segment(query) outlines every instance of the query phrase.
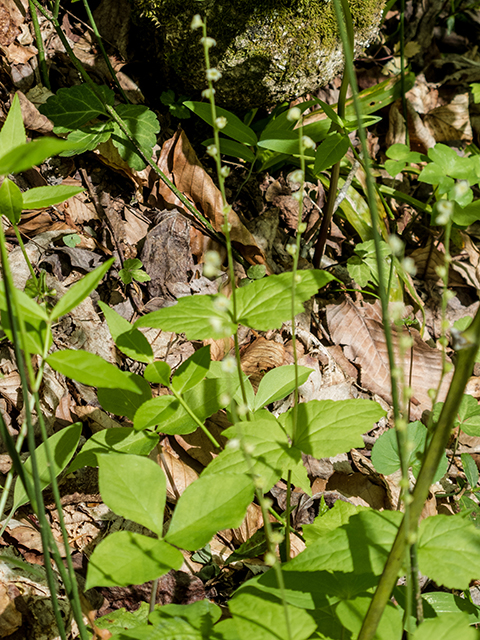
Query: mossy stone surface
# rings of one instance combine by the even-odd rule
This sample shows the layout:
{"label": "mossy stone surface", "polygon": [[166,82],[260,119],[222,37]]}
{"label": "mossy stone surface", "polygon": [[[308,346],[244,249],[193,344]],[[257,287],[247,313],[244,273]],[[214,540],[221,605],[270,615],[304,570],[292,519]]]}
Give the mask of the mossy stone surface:
{"label": "mossy stone surface", "polygon": [[[343,56],[332,0],[132,0],[138,13],[153,20],[157,27],[161,43],[159,55],[185,91],[200,91],[206,87],[203,48],[200,44],[201,30],[191,32],[190,25],[193,15],[197,13],[206,18],[208,33],[218,44],[210,50],[211,64],[222,72],[222,79],[215,84],[219,104],[234,108],[267,107],[314,90],[328,83],[343,67]],[[378,31],[385,0],[349,0],[355,32],[355,50],[357,54],[372,41]]]}

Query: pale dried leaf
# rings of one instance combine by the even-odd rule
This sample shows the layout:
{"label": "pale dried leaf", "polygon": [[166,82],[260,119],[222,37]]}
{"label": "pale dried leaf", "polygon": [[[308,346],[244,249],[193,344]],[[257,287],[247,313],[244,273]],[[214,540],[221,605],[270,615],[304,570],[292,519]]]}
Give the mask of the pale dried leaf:
{"label": "pale dried leaf", "polygon": [[329,480],[327,486],[328,491],[336,490],[344,496],[348,498],[353,504],[372,507],[378,510],[385,508],[387,502],[385,489],[371,482],[369,478],[360,473],[356,473],[349,475],[334,473]]}
{"label": "pale dried leaf", "polygon": [[462,140],[471,141],[473,134],[469,116],[469,93],[455,95],[451,103],[431,110],[425,117],[424,122],[434,137],[437,142],[446,142],[456,140]]}
{"label": "pale dried leaf", "polygon": [[286,357],[285,349],[282,343],[278,343],[271,340],[267,340],[260,336],[244,349],[241,354],[241,365],[244,372],[249,378],[255,390],[257,389],[261,379],[266,372],[272,369],[284,365]]}
{"label": "pale dried leaf", "polygon": [[[327,306],[327,319],[330,333],[334,344],[348,345],[354,363],[361,367],[361,385],[391,403],[391,390],[387,351],[379,303],[356,305],[346,297],[341,304]],[[441,352],[428,346],[422,339],[418,331],[410,327],[409,332],[414,341],[411,385],[414,393],[411,404],[411,418],[416,419],[420,418],[423,411],[431,409],[431,400],[428,394],[429,388],[436,388],[441,379],[442,361]],[[444,401],[452,376],[451,372],[443,378],[438,401]],[[410,373],[410,349],[403,360],[404,379],[408,382]],[[394,349],[397,366],[399,367],[398,332],[393,330]]]}
{"label": "pale dried leaf", "polygon": [[164,443],[162,447],[163,458],[162,467],[164,469],[167,481],[167,499],[171,502],[177,502],[177,495],[181,495],[188,486],[198,478],[199,474],[189,466],[175,454],[168,444]]}

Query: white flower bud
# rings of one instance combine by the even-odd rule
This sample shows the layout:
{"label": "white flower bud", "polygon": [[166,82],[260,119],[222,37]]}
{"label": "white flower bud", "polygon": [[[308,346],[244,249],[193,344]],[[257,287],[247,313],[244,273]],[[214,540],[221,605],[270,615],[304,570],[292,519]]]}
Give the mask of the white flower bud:
{"label": "white flower bud", "polygon": [[215,119],[215,123],[218,129],[223,129],[227,124],[227,118],[223,116],[220,116]]}
{"label": "white flower bud", "polygon": [[391,234],[388,239],[388,242],[393,253],[397,257],[403,254],[404,248],[405,246],[402,240],[395,234]]}
{"label": "white flower bud", "polygon": [[191,22],[191,30],[195,30],[203,27],[203,22],[200,15],[196,14],[193,18]]}
{"label": "white flower bud", "polygon": [[277,560],[276,556],[272,553],[269,552],[265,554],[264,559],[265,564],[269,566],[274,566],[277,561]]}
{"label": "white flower bud", "polygon": [[293,182],[294,183],[302,183],[304,180],[304,175],[302,170],[298,169],[294,171],[288,176],[289,181]]}
{"label": "white flower bud", "polygon": [[436,214],[435,218],[434,223],[439,226],[443,226],[447,224],[452,216],[454,211],[454,203],[448,200],[441,200],[436,203]]}
{"label": "white flower bud", "polygon": [[300,222],[298,225],[298,231],[299,233],[303,233],[305,232],[307,228],[307,224],[304,222]]}
{"label": "white flower bud", "polygon": [[290,109],[289,110],[287,114],[287,120],[291,121],[291,122],[300,120],[302,114],[300,109],[298,107],[294,107]]}
{"label": "white flower bud", "polygon": [[213,38],[209,37],[202,37],[200,41],[203,44],[209,49],[210,48],[216,46],[216,42]]}
{"label": "white flower bud", "polygon": [[408,273],[413,276],[415,275],[417,271],[416,267],[415,262],[411,257],[405,257],[402,261],[401,263],[404,270]]}
{"label": "white flower bud", "polygon": [[221,363],[221,368],[224,373],[233,373],[236,369],[236,362],[234,358],[230,356],[227,356]]}
{"label": "white flower bud", "polygon": [[224,165],[224,166],[221,167],[220,174],[223,176],[221,177],[227,178],[230,174],[230,169],[229,167]]}
{"label": "white flower bud", "polygon": [[227,442],[226,447],[227,448],[231,450],[236,451],[240,449],[240,440],[237,438],[233,438]]}
{"label": "white flower bud", "polygon": [[222,318],[215,316],[213,316],[209,318],[209,323],[213,330],[218,333],[223,333],[224,328]]}
{"label": "white flower bud", "polygon": [[295,256],[297,252],[297,248],[295,244],[288,244],[286,248],[286,250],[291,256]]}
{"label": "white flower bud", "polygon": [[228,310],[230,307],[230,300],[225,296],[220,294],[215,298],[214,303],[213,305],[216,311],[222,312]]}
{"label": "white flower bud", "polygon": [[203,98],[209,99],[211,96],[212,98],[215,93],[215,89],[213,88],[206,88],[208,89],[203,90],[201,94]]}
{"label": "white flower bud", "polygon": [[315,142],[308,136],[304,135],[303,137],[302,135],[302,144],[304,149],[315,149]]}
{"label": "white flower bud", "polygon": [[222,406],[226,406],[231,403],[231,398],[229,394],[228,393],[224,393],[222,394],[221,394],[219,399]]}
{"label": "white flower bud", "polygon": [[206,149],[207,154],[208,154],[213,157],[217,156],[218,152],[216,145],[212,144],[210,145],[208,145]]}
{"label": "white flower bud", "polygon": [[453,188],[454,196],[455,199],[457,200],[465,196],[467,193],[469,189],[469,185],[467,181],[463,180],[457,182]]}
{"label": "white flower bud", "polygon": [[208,81],[212,81],[214,82],[219,80],[222,76],[221,72],[218,69],[214,68],[210,68],[212,69],[207,69],[206,73],[206,77]]}

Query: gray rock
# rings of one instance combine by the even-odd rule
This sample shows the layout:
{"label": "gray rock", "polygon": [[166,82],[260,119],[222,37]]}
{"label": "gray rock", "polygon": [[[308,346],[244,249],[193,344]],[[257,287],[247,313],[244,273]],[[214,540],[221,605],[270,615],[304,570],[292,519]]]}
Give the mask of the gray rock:
{"label": "gray rock", "polygon": [[[217,46],[210,49],[211,65],[222,71],[222,77],[215,85],[218,104],[233,108],[269,107],[285,100],[289,100],[327,84],[343,68],[343,56],[332,0],[181,0],[133,0],[137,13],[152,19],[156,24],[160,38],[162,63],[176,75],[183,90],[198,91],[206,87],[203,48],[200,43],[201,30],[191,32],[190,25],[193,15],[197,13],[207,20],[208,35],[216,40]],[[356,55],[375,38],[379,29],[384,0],[349,0],[355,30],[355,49]]]}

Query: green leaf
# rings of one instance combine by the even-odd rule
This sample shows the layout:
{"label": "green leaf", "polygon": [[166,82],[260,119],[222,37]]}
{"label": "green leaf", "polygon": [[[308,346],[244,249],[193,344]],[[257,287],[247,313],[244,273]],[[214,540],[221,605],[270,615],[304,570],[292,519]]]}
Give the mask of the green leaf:
{"label": "green leaf", "polygon": [[478,565],[480,561],[480,531],[469,521],[459,515],[451,516],[438,515],[433,517],[428,517],[421,522],[419,528],[418,553],[419,567],[422,574],[426,575],[439,585],[443,585],[450,589],[467,589],[470,581],[476,578]]}
{"label": "green leaf", "polygon": [[166,496],[166,480],[163,471],[154,461],[144,457],[119,453],[98,454],[99,470],[99,486],[102,499],[113,512],[146,527],[161,537],[163,532],[163,521]]}
{"label": "green leaf", "polygon": [[104,102],[113,107],[115,96],[114,92],[105,85],[96,87],[97,94],[87,83],[59,89],[55,95],[50,97],[45,104],[39,108],[41,113],[53,121],[55,127],[64,127],[71,130],[80,128],[84,124],[100,115],[108,115]]}
{"label": "green leaf", "polygon": [[[53,340],[51,331],[48,327],[48,316],[44,308],[37,303],[29,296],[25,292],[15,289],[15,296],[18,310],[21,314],[23,318],[27,335],[26,338],[26,347],[30,354],[42,354],[46,353],[52,344]],[[11,330],[10,319],[7,310],[4,283],[0,281],[0,300],[1,322],[2,328],[10,341],[13,341],[13,335]]]}
{"label": "green leaf", "polygon": [[[157,134],[160,130],[160,126],[155,113],[143,105],[128,105],[120,104],[116,109],[118,115],[122,120],[131,138],[135,140],[146,157],[150,159],[152,155],[152,150],[156,142],[156,138]],[[117,123],[113,122],[114,132],[112,135],[112,141],[123,160],[127,162],[132,169],[137,170],[141,170],[145,168],[146,164],[139,156],[135,148],[125,135]]]}
{"label": "green leaf", "polygon": [[103,312],[108,324],[110,332],[115,343],[119,350],[129,357],[140,362],[149,363],[153,363],[153,351],[146,337],[128,321],[102,301],[97,302]]}
{"label": "green leaf", "polygon": [[[63,152],[61,155],[67,157],[94,150],[101,144],[108,141],[114,131],[114,127],[111,121],[99,122],[89,125],[84,126],[80,129],[76,129],[68,135],[68,141],[75,144],[76,148],[72,151]],[[56,127],[53,131],[57,131]]]}
{"label": "green leaf", "polygon": [[50,314],[51,322],[55,321],[72,310],[95,289],[114,262],[114,258],[111,258],[86,275],[80,280],[70,287],[70,288],[57,303]]}
{"label": "green leaf", "polygon": [[134,378],[123,372],[116,367],[108,363],[99,356],[84,351],[70,350],[63,350],[51,354],[46,360],[49,365],[55,370],[72,379],[86,385],[112,389],[122,389],[140,394],[144,391],[136,383]]}
{"label": "green leaf", "polygon": [[[222,129],[222,133],[240,142],[250,146],[255,146],[257,143],[257,137],[254,131],[246,125],[236,116],[232,113],[224,109],[216,106],[216,117],[224,117],[228,120],[226,126]],[[211,112],[211,107],[209,103],[196,102],[192,101],[185,101],[183,104],[201,118],[213,127],[213,122]]]}
{"label": "green leaf", "polygon": [[133,454],[139,456],[147,456],[159,441],[159,436],[150,432],[136,432],[133,428],[123,427],[105,429],[94,434],[87,440],[80,452],[69,466],[68,474],[82,467],[87,466],[94,467],[98,466],[97,455],[114,453]]}
{"label": "green leaf", "polygon": [[453,637],[456,640],[474,640],[478,639],[478,633],[473,627],[469,626],[468,616],[463,613],[442,613],[442,615],[436,618],[424,620],[415,631],[412,636],[412,640],[451,640]]}
{"label": "green leaf", "polygon": [[57,155],[64,151],[72,149],[76,149],[76,144],[68,141],[50,137],[43,137],[16,147],[0,157],[0,175],[6,175],[12,173],[19,173],[31,168],[42,163],[46,159],[52,156]]}
{"label": "green leaf", "polygon": [[[53,463],[54,476],[58,476],[60,472],[64,469],[72,457],[78,444],[82,428],[81,423],[75,423],[50,436],[47,440],[48,446]],[[50,483],[50,471],[48,465],[45,443],[43,443],[35,449],[38,476],[42,490],[46,488]],[[19,507],[27,502],[28,498],[22,483],[18,477],[17,479],[14,492],[14,504],[13,511],[16,511]],[[33,474],[31,457],[22,465],[26,475],[30,480],[33,487]]]}
{"label": "green leaf", "polygon": [[[269,404],[285,397],[295,389],[295,365],[286,365],[271,370],[265,374],[260,383],[255,397],[254,410],[256,411]],[[298,370],[298,384],[301,385],[305,383],[313,370],[299,365]]]}
{"label": "green leaf", "polygon": [[127,531],[120,531],[109,535],[96,547],[89,561],[85,589],[89,589],[96,586],[124,586],[137,585],[158,578],[172,569],[178,570],[183,563],[183,557],[180,551],[172,547],[164,541]]}
{"label": "green leaf", "polygon": [[[318,458],[330,457],[348,451],[353,448],[363,446],[361,435],[371,430],[381,417],[385,416],[385,412],[378,403],[369,400],[357,399],[339,401],[325,400],[319,401],[315,400],[299,404],[297,410],[297,431],[294,445],[303,452]],[[281,416],[280,420],[291,437],[292,429],[293,410],[291,409]]]}
{"label": "green leaf", "polygon": [[161,624],[162,622],[180,618],[186,621],[195,629],[201,630],[208,639],[214,623],[218,621],[222,614],[222,609],[207,599],[184,605],[176,604],[166,604],[155,609],[149,616],[149,622],[153,625]]}
{"label": "green leaf", "polygon": [[26,136],[18,94],[15,94],[13,99],[6,119],[0,132],[0,147],[2,154],[6,154],[13,149],[18,146],[26,143]]}
{"label": "green leaf", "polygon": [[[395,429],[389,429],[378,438],[373,447],[371,458],[376,470],[385,475],[390,475],[401,468],[401,463],[398,451],[398,444]],[[420,470],[426,445],[428,430],[421,422],[416,421],[409,424],[407,428],[407,439],[411,445],[412,449],[408,461],[408,466],[412,468],[414,476],[417,477]],[[433,482],[439,481],[446,473],[448,466],[448,461],[444,453],[441,459],[436,473]]]}
{"label": "green leaf", "polygon": [[73,248],[77,246],[77,245],[81,243],[81,237],[77,234],[69,234],[65,236],[64,235],[62,239],[65,245],[70,247]]}
{"label": "green leaf", "polygon": [[174,374],[171,383],[174,390],[180,394],[192,388],[201,382],[207,374],[211,363],[210,350],[210,344],[199,349],[180,365]]}
{"label": "green leaf", "polygon": [[[442,592],[431,592],[421,594],[424,601],[424,610],[427,617],[439,616],[448,613],[457,613],[462,612],[468,615],[470,623],[476,623],[480,622],[480,608],[468,600],[452,593]],[[430,615],[430,607],[432,612],[432,616]]]}
{"label": "green leaf", "polygon": [[[362,287],[366,287],[369,281],[378,286],[378,272],[376,256],[375,244],[373,240],[357,244],[354,250],[356,255],[348,259],[347,264],[348,271],[351,277]],[[388,264],[390,261],[386,259],[393,253],[390,247],[385,241],[380,241],[380,250],[382,261]]]}
{"label": "green leaf", "polygon": [[153,384],[160,384],[164,386],[169,386],[170,383],[171,369],[167,362],[160,361],[156,361],[146,366],[144,373],[144,378]]}
{"label": "green leaf", "polygon": [[117,388],[114,389],[98,387],[97,392],[98,399],[104,410],[108,411],[118,416],[125,416],[133,420],[136,412],[142,404],[148,401],[152,398],[152,394],[150,386],[144,378],[136,374],[126,372],[124,373],[141,392],[135,391]]}
{"label": "green leaf", "polygon": [[210,541],[214,534],[223,529],[234,528],[241,525],[248,506],[253,498],[253,485],[250,477],[244,474],[227,474],[204,475],[187,487],[177,503],[166,538],[169,542],[184,549],[193,550],[200,548]]}
{"label": "green leaf", "polygon": [[[232,140],[224,138],[220,138],[220,154],[242,159],[247,162],[251,163],[255,160],[256,156],[250,149],[242,143]],[[202,146],[208,146],[215,143],[214,138],[210,138],[202,142]]]}
{"label": "green leaf", "polygon": [[[266,137],[264,132],[257,146],[262,149],[268,149],[281,154],[294,155],[300,155],[300,143],[298,131],[276,131],[271,135],[274,137],[270,138]],[[313,162],[315,156],[315,153],[313,149],[304,149],[304,155],[310,157]]]}
{"label": "green leaf", "polygon": [[174,618],[154,627],[150,625],[144,625],[138,626],[133,629],[116,633],[112,636],[110,640],[207,640],[200,630],[195,629],[186,621],[178,618]]}
{"label": "green leaf", "polygon": [[149,606],[146,602],[141,602],[139,608],[134,611],[128,611],[124,608],[117,609],[95,620],[95,625],[101,629],[106,629],[112,633],[118,630],[123,632],[125,630],[137,628],[141,625],[148,624]]}
{"label": "green leaf", "polygon": [[30,189],[23,194],[23,209],[34,209],[46,207],[61,203],[79,193],[85,190],[83,187],[77,187],[66,185],[59,185],[55,186],[50,186],[38,187]]}
{"label": "green leaf", "polygon": [[387,157],[397,161],[402,161],[410,163],[418,163],[424,161],[428,161],[428,158],[424,155],[420,153],[416,152],[412,152],[408,146],[400,143],[397,143],[392,145],[387,149],[386,154]]}
{"label": "green leaf", "polygon": [[174,306],[159,309],[143,316],[136,321],[135,327],[144,327],[159,328],[165,331],[171,331],[179,333],[184,333],[189,340],[202,340],[212,338],[218,339],[230,336],[235,332],[236,326],[232,321],[228,313],[217,308],[216,303],[219,298],[223,300],[224,296],[211,295],[182,296]]}
{"label": "green leaf", "polygon": [[476,103],[480,102],[480,83],[472,83],[468,86],[470,86],[472,93],[473,97],[473,101]]}
{"label": "green leaf", "polygon": [[0,215],[4,215],[10,221],[12,225],[17,225],[20,220],[23,209],[23,200],[22,193],[16,184],[7,178],[4,178],[3,182],[0,188]]}
{"label": "green leaf", "polygon": [[[280,600],[272,596],[247,587],[247,588],[236,594],[229,604],[229,608],[232,614],[235,626],[240,640],[277,640],[289,637],[287,632],[284,605]],[[311,615],[304,610],[287,605],[292,640],[306,640],[311,637],[317,626]]]}
{"label": "green leaf", "polygon": [[462,208],[456,203],[455,206],[454,213],[452,219],[455,224],[462,227],[466,227],[474,223],[480,219],[480,200],[477,200]]}
{"label": "green leaf", "polygon": [[466,453],[462,453],[461,458],[463,469],[469,483],[470,487],[474,488],[477,486],[479,479],[479,472],[476,464],[471,454]]}
{"label": "green leaf", "polygon": [[363,508],[341,500],[337,500],[332,508],[328,510],[325,514],[317,516],[312,524],[303,526],[303,533],[307,546],[314,542],[319,538],[326,535],[330,532],[337,528],[347,524],[352,516],[360,512]]}
{"label": "green leaf", "polygon": [[320,144],[316,151],[315,155],[314,174],[316,175],[328,169],[341,160],[347,152],[350,146],[349,137],[338,132],[333,132]]}
{"label": "green leaf", "polygon": [[[342,600],[337,606],[335,612],[337,617],[341,622],[342,628],[342,636],[345,628],[352,632],[352,637],[358,637],[362,624],[372,600],[372,595],[364,595],[351,599]],[[375,634],[375,640],[401,640],[403,633],[403,627],[402,618],[398,609],[392,603],[388,602],[383,612],[380,623]]]}
{"label": "green leaf", "polygon": [[152,429],[159,426],[161,432],[165,427],[165,423],[170,420],[172,416],[176,413],[179,406],[179,401],[173,396],[166,395],[162,396],[158,396],[142,404],[134,415],[134,426],[135,430],[140,431],[146,429]]}
{"label": "green leaf", "polygon": [[[266,331],[270,329],[280,328],[283,322],[291,319],[292,311],[291,295],[292,273],[285,273],[278,275],[272,275],[267,278],[255,281],[245,287],[238,289],[237,294],[237,311],[239,323],[260,331]],[[316,270],[297,271],[299,281],[296,285],[295,296],[294,313],[298,314],[304,311],[303,303],[307,301],[329,282],[336,278],[326,271]]]}

